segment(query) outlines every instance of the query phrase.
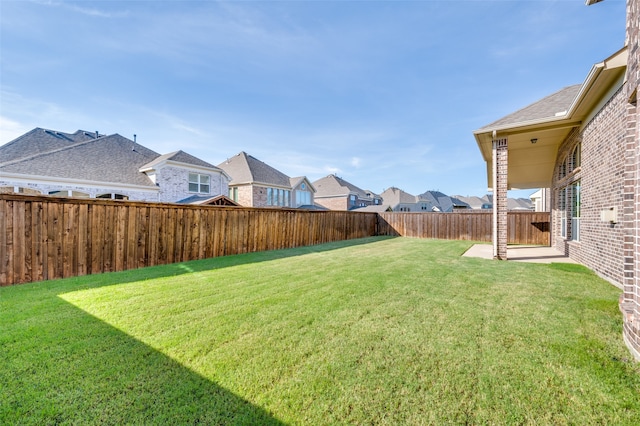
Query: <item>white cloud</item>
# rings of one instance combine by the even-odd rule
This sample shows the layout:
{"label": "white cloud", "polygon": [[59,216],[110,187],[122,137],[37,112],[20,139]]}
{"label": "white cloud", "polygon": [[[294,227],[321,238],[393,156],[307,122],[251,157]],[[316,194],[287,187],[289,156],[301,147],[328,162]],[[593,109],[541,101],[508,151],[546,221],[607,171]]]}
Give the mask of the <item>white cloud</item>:
{"label": "white cloud", "polygon": [[0,115],[0,145],[10,141],[32,129],[23,124]]}
{"label": "white cloud", "polygon": [[362,159],[358,157],[353,157],[351,160],[350,164],[354,167],[358,168],[359,167],[360,167],[362,163]]}
{"label": "white cloud", "polygon": [[[93,17],[106,18],[123,17],[128,15],[128,12],[124,11],[118,12],[110,12],[100,9],[93,7],[87,7],[81,6],[77,4],[64,2],[50,1],[36,1],[36,3],[54,7],[59,7],[84,15]],[[111,4],[116,4],[120,2],[115,2]],[[89,4],[87,1],[85,4]]]}

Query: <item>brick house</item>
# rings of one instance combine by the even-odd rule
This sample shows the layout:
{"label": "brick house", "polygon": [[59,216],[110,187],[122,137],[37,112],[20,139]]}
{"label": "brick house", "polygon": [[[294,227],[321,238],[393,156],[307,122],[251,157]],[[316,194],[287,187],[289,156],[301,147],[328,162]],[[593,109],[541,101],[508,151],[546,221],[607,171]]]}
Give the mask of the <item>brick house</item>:
{"label": "brick house", "polygon": [[74,133],[67,133],[40,128],[36,128],[0,147],[0,191],[66,197],[121,199],[136,201],[159,202],[176,202],[195,195],[210,198],[227,194],[229,177],[220,169],[183,151],[178,151],[162,155],[118,134],[107,135],[79,130]]}
{"label": "brick house", "polygon": [[[620,305],[624,320],[624,339],[634,356],[640,360],[640,177],[640,131],[637,106],[637,93],[640,80],[640,51],[639,45],[640,0],[627,0],[626,46],[592,67],[583,83],[565,88],[474,132],[474,136],[486,163],[489,184],[494,194],[494,258],[506,260],[506,191],[511,188],[550,188],[549,200],[551,215],[551,244],[623,290]],[[602,0],[587,0],[588,6]]]}
{"label": "brick house", "polygon": [[316,190],[315,200],[317,204],[331,210],[351,210],[363,207],[382,204],[382,198],[373,192],[364,190],[333,174],[312,182]]}
{"label": "brick house", "polygon": [[292,178],[245,152],[240,153],[219,164],[218,167],[226,172],[231,178],[229,185],[229,198],[241,205],[247,207],[278,207],[313,208],[315,188],[305,176]]}

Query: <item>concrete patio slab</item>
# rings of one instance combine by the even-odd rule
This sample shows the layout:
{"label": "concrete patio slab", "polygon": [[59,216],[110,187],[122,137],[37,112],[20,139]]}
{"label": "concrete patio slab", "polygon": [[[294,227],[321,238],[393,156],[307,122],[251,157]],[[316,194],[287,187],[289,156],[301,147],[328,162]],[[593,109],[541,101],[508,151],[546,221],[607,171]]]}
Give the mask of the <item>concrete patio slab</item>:
{"label": "concrete patio slab", "polygon": [[[524,246],[518,245],[516,246],[508,246],[507,251],[507,257],[508,261],[539,263],[568,263],[577,264],[579,263],[570,258],[554,248],[542,246]],[[462,256],[489,259],[493,259],[493,246],[490,244],[475,244],[462,255]]]}

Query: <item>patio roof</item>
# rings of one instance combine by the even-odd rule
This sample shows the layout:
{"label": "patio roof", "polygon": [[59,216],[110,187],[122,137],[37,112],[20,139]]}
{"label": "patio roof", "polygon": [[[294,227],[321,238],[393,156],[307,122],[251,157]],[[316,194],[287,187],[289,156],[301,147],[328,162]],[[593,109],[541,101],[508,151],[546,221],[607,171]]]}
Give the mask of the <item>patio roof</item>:
{"label": "patio roof", "polygon": [[492,165],[492,141],[496,138],[508,138],[508,173],[507,180],[509,189],[521,189],[550,187],[558,148],[572,130],[583,125],[600,109],[602,101],[607,99],[623,82],[627,59],[627,51],[626,47],[594,66],[582,84],[567,87],[528,106],[475,131],[474,136],[486,163],[488,188],[492,187],[493,176]]}

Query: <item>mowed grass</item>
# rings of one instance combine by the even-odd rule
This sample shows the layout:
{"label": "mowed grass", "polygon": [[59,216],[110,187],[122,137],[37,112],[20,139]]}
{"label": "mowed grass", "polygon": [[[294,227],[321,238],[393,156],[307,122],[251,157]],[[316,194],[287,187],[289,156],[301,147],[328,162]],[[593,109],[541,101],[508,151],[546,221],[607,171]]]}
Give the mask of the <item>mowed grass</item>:
{"label": "mowed grass", "polygon": [[16,286],[0,289],[0,424],[394,424],[638,424],[640,417],[640,366],[633,362],[621,338],[621,316],[617,304],[620,291],[581,266],[560,264],[545,265],[492,261],[459,257],[471,243],[397,238],[371,238],[296,249],[241,255],[138,270]]}

